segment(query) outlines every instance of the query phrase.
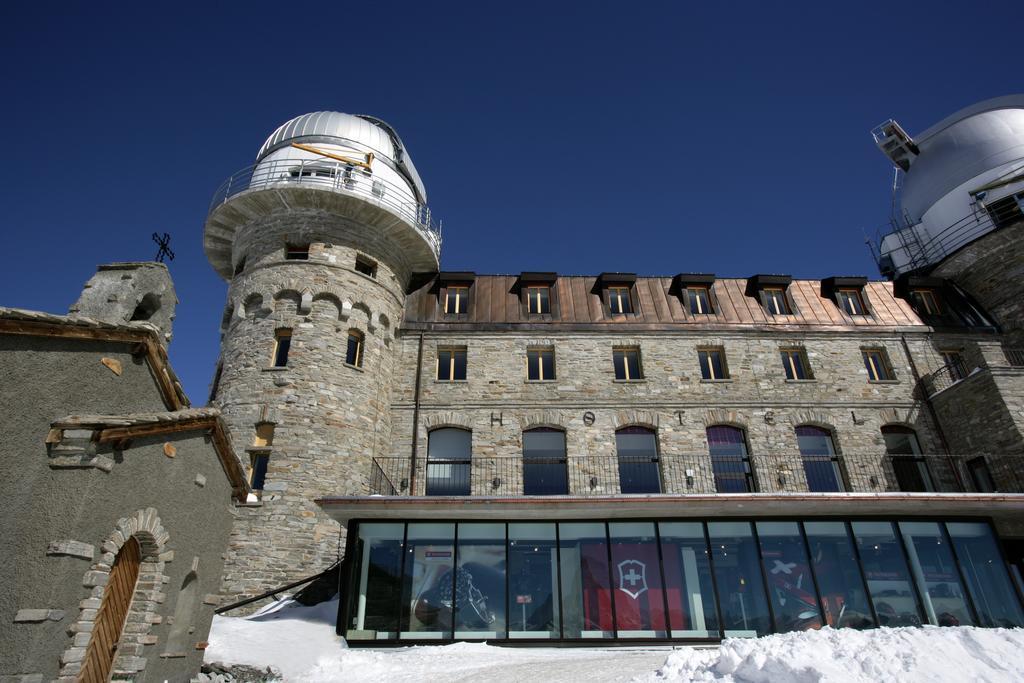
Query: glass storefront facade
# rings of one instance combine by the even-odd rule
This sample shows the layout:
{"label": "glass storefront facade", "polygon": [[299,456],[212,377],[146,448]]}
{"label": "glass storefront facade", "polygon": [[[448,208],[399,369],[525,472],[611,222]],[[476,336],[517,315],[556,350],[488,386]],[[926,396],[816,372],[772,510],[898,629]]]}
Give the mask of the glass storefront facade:
{"label": "glass storefront facade", "polygon": [[524,640],[711,640],[727,637],[746,637],[823,627],[864,629],[878,626],[933,625],[1024,626],[1024,611],[991,527],[984,521],[807,519],[803,520],[498,522],[363,522],[355,525],[339,631],[351,641]]}

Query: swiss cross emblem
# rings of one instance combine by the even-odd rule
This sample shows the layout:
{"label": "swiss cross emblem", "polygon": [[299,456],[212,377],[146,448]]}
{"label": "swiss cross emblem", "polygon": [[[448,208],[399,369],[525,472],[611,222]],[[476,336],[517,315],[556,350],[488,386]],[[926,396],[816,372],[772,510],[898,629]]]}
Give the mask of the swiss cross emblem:
{"label": "swiss cross emblem", "polygon": [[646,575],[646,566],[643,562],[636,560],[626,560],[618,564],[619,582],[619,589],[635,600],[644,592],[648,590]]}

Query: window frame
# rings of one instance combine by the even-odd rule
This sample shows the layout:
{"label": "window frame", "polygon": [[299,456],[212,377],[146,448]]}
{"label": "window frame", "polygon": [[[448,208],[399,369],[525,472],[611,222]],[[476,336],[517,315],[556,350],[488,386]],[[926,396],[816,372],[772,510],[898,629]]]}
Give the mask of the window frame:
{"label": "window frame", "polygon": [[353,268],[357,273],[373,279],[377,279],[378,267],[378,263],[375,261],[367,257],[356,254],[355,258]]}
{"label": "window frame", "polygon": [[[613,354],[613,370],[616,382],[636,382],[643,381],[645,377],[643,369],[642,358],[640,346],[636,345],[629,345],[627,346],[614,346],[612,350]],[[635,353],[636,357],[636,365],[638,373],[638,377],[631,377],[629,371],[628,354]],[[622,361],[623,373],[624,377],[619,377],[615,360],[617,354],[623,354]]]}
{"label": "window frame", "polygon": [[[293,338],[293,332],[292,328],[277,328],[274,332],[274,342],[271,355],[271,363],[270,367],[277,368],[284,368],[288,367],[288,361]],[[282,344],[285,339],[286,343]]]}
{"label": "window frame", "polygon": [[[532,316],[551,315],[552,307],[552,293],[553,287],[549,284],[530,284],[523,287],[523,291],[526,302],[526,314]],[[542,301],[540,295],[542,291],[546,292],[546,296],[544,299],[547,305],[547,311],[543,310]],[[533,303],[534,299],[531,295],[535,290],[537,294],[537,308],[540,310],[533,310]]]}
{"label": "window frame", "polygon": [[937,291],[934,288],[922,287],[910,289],[910,299],[916,311],[923,316],[939,316],[943,314]]}
{"label": "window frame", "polygon": [[[468,314],[468,310],[470,298],[470,284],[457,283],[444,286],[444,290],[442,311],[446,316],[463,316]],[[455,310],[450,310],[449,303],[454,292],[454,306]]]}
{"label": "window frame", "polygon": [[[836,301],[840,309],[849,316],[865,316],[870,315],[861,289],[849,287],[836,288]],[[851,301],[856,302],[854,308],[860,309],[852,312],[847,306],[847,301]]]}
{"label": "window frame", "polygon": [[[553,346],[536,346],[527,348],[526,357],[527,382],[552,382],[557,380],[557,371],[555,354],[555,350]],[[543,355],[547,353],[550,354],[550,359],[551,377],[544,377],[544,366]],[[537,378],[531,378],[532,362],[536,357],[537,370]]]}
{"label": "window frame", "polygon": [[[702,346],[697,348],[698,360],[702,381],[709,382],[716,382],[727,381],[731,379],[728,367],[725,350],[723,346]],[[718,354],[722,377],[716,377],[713,363],[711,359],[711,354]],[[707,369],[707,374],[705,374],[705,366]]]}
{"label": "window frame", "polygon": [[[266,478],[269,467],[270,451],[266,448],[256,448],[249,451],[250,463],[247,481],[252,491],[257,492],[261,492],[265,489]],[[259,474],[259,480],[260,486],[256,486],[258,472]],[[262,464],[262,469],[257,465]]]}
{"label": "window frame", "polygon": [[963,353],[963,348],[959,349],[939,349],[938,352],[943,362],[943,367],[950,367],[949,374],[954,381],[959,381],[965,379],[968,375],[966,364]]}
{"label": "window frame", "polygon": [[[779,316],[794,315],[792,306],[789,299],[786,287],[778,286],[765,286],[760,289],[762,304],[765,311],[772,316]],[[780,297],[769,296],[769,292],[773,293],[778,292]],[[782,311],[776,312],[779,308],[778,302],[781,302]],[[775,302],[775,306],[771,305]]]}
{"label": "window frame", "polygon": [[[811,369],[805,347],[791,346],[786,347],[780,347],[779,351],[784,357],[782,358],[787,382],[808,382],[815,381],[814,373]],[[800,361],[802,371],[805,376],[801,378],[797,376],[796,368],[791,361],[795,357]]]}
{"label": "window frame", "polygon": [[[365,347],[365,336],[360,330],[354,329],[349,329],[347,334],[346,345],[346,355],[344,363],[346,366],[361,369],[363,364]],[[350,363],[349,359],[353,338],[356,342],[356,346],[355,359]]]}
{"label": "window frame", "polygon": [[[467,496],[472,494],[473,431],[464,427],[454,426],[441,426],[428,431],[424,473],[424,496],[439,495],[452,495]],[[457,431],[468,435],[468,454],[431,455],[431,441],[436,432]],[[447,488],[440,492],[430,492],[430,486],[432,479],[430,471],[432,466],[449,466],[449,475],[445,477],[434,476],[433,480],[437,482],[444,480],[448,481],[451,488],[453,482],[460,485],[460,492],[452,493]]]}
{"label": "window frame", "polygon": [[[568,460],[568,449],[567,434],[565,429],[541,425],[522,430],[521,434],[522,450],[522,459],[523,495],[569,495]],[[529,433],[539,434],[544,433],[557,433],[561,435],[561,444],[562,448],[560,456],[547,458],[535,456],[528,456],[527,442]],[[535,478],[533,480],[528,476],[531,471],[535,473],[539,470],[542,474],[546,466],[548,474],[559,473],[561,481],[557,491],[538,493]],[[529,487],[526,483],[533,482]]]}
{"label": "window frame", "polygon": [[[746,493],[758,492],[759,490],[754,468],[746,429],[730,424],[714,424],[706,427],[705,436],[708,442],[708,451],[712,467],[712,476],[716,493],[732,493],[728,491],[722,491],[718,480],[727,480],[740,481],[739,472],[726,471],[721,465],[730,462],[738,462],[742,467],[743,481],[746,487]],[[740,447],[741,455],[729,455],[722,453],[714,453],[715,447],[720,444],[712,441],[712,431],[716,429],[728,430],[730,433],[737,434],[740,438],[737,443]],[[727,444],[733,442],[721,442]]]}
{"label": "window frame", "polygon": [[869,383],[893,383],[898,381],[888,356],[887,350],[883,347],[861,347],[862,356],[868,376]]}
{"label": "window frame", "polygon": [[285,260],[293,261],[295,260],[308,261],[310,257],[310,243],[285,243]]}
{"label": "window frame", "polygon": [[[435,369],[435,382],[463,382],[467,381],[468,373],[468,350],[466,346],[450,345],[437,346]],[[464,372],[463,377],[459,378],[455,377],[455,371],[457,367],[456,360],[460,352],[464,356],[462,365]],[[448,377],[441,378],[442,354],[449,354],[447,362],[448,366]]]}
{"label": "window frame", "polygon": [[[610,315],[615,316],[624,316],[635,315],[636,308],[633,299],[633,287],[624,284],[614,283],[608,285],[605,289],[605,300]],[[613,305],[613,301],[617,302],[618,310]],[[613,295],[613,292],[618,293]]]}
{"label": "window frame", "polygon": [[[686,293],[686,297],[687,309],[691,315],[697,316],[700,315],[711,315],[715,314],[715,307],[712,301],[711,286],[692,285],[685,287],[683,291]],[[703,292],[707,310],[693,311],[695,301],[700,309],[700,297],[691,297],[691,293]]]}

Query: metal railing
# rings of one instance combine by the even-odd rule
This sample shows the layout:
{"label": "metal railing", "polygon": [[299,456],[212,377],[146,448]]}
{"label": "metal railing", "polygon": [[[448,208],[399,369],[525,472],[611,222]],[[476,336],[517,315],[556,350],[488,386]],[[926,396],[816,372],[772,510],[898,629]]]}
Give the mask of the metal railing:
{"label": "metal railing", "polygon": [[410,459],[397,457],[373,458],[369,487],[371,495],[395,495],[496,496],[566,495],[671,494],[837,492],[1005,492],[1024,493],[1024,455],[986,454],[963,455],[858,453],[854,454],[804,455],[795,452],[741,456],[714,456],[706,454],[674,454],[645,457],[585,456],[536,460],[513,456],[474,457],[469,460],[430,461],[418,463],[417,491],[410,491]]}
{"label": "metal railing", "polygon": [[[975,239],[997,228],[1005,226],[1014,221],[1014,217],[998,211],[996,217],[985,207],[980,205],[970,214],[965,216],[924,240],[917,230],[921,223],[916,223],[907,216],[891,220],[888,226],[888,232],[880,234],[877,239],[880,259],[890,253],[881,251],[882,242],[890,233],[898,236],[900,244],[897,248],[906,251],[908,258],[908,264],[901,272],[918,270],[920,268],[937,263]],[[1008,178],[1021,173],[1021,167],[1009,171],[995,180]]]}
{"label": "metal railing", "polygon": [[358,166],[324,158],[320,159],[268,159],[242,169],[228,177],[217,189],[210,204],[209,213],[232,198],[247,191],[263,190],[295,185],[314,187],[358,197],[385,210],[413,226],[430,245],[435,255],[439,254],[441,242],[441,225],[432,218],[430,208],[414,200],[411,187],[396,184]]}
{"label": "metal railing", "polygon": [[968,377],[970,373],[965,362],[961,360],[946,365],[931,373],[921,378],[921,386],[926,393],[928,397],[931,397]]}
{"label": "metal railing", "polygon": [[1024,348],[1003,347],[1004,354],[1009,365],[1013,367],[1024,367]]}

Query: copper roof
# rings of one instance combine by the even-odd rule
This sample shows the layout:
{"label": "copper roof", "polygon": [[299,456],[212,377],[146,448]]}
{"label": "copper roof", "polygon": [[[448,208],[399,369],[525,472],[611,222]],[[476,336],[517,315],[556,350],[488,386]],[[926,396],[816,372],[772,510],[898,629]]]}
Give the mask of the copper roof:
{"label": "copper roof", "polygon": [[560,276],[554,280],[552,315],[532,315],[527,313],[518,296],[517,275],[477,275],[473,282],[467,314],[460,316],[446,315],[439,303],[441,291],[435,282],[427,283],[407,298],[404,326],[410,329],[468,326],[477,329],[517,326],[567,327],[574,329],[647,329],[718,328],[737,326],[764,328],[804,327],[825,328],[897,328],[910,327],[927,328],[908,302],[894,297],[892,282],[866,282],[862,291],[870,315],[850,316],[833,300],[821,297],[821,280],[793,280],[787,290],[795,309],[793,315],[773,316],[766,312],[758,299],[746,294],[747,278],[719,278],[711,286],[714,310],[711,314],[693,315],[677,294],[669,294],[673,277],[638,277],[634,285],[635,314],[612,316],[601,298],[597,276]]}

